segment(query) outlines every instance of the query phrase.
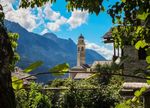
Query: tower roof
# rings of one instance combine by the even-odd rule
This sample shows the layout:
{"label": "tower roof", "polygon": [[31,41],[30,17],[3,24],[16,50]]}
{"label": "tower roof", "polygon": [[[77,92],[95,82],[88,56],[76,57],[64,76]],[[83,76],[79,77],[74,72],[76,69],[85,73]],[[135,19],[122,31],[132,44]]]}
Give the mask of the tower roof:
{"label": "tower roof", "polygon": [[84,39],[84,38],[82,34],[79,36],[79,40],[80,38]]}

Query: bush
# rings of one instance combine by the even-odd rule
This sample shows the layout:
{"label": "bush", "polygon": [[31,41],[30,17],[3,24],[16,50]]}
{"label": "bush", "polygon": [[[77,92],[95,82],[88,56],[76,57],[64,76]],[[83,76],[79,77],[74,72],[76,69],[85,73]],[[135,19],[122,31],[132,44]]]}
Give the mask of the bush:
{"label": "bush", "polygon": [[48,98],[48,96],[44,95],[41,90],[42,89],[42,85],[34,83],[33,82],[30,86],[30,89],[28,90],[22,89],[18,91],[15,92],[16,96],[17,106],[17,108],[50,108],[51,106],[51,102]]}
{"label": "bush", "polygon": [[107,85],[102,84],[98,81],[98,77],[96,77],[91,79],[85,80],[81,80],[61,79],[57,79],[51,82],[47,87],[60,87],[58,88],[65,87],[69,89],[63,90],[44,90],[43,92],[43,86],[39,84],[32,83],[29,90],[21,89],[23,90],[16,91],[16,96],[18,108],[107,108],[114,107],[116,103],[118,103],[120,99],[119,92],[118,94],[119,86],[120,84],[121,86],[121,82],[120,78],[116,77],[112,77]]}

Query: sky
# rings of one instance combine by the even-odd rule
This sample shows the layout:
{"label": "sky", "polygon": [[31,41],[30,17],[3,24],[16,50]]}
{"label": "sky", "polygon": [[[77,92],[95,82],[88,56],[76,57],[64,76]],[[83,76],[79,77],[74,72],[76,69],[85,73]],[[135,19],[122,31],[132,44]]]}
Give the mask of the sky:
{"label": "sky", "polygon": [[[18,9],[19,1],[20,0],[0,0],[0,3],[3,5],[5,14],[5,19],[18,23],[23,27],[27,29],[29,32],[33,32],[42,35],[46,33],[51,32],[57,35],[58,37],[67,39],[70,38],[77,44],[77,40],[81,33],[85,37],[86,47],[86,48],[95,50],[107,59],[109,60],[112,58],[113,52],[112,48],[112,44],[104,44],[103,42],[103,38],[102,38],[105,33],[109,31],[109,29],[113,26],[111,21],[112,21],[111,17],[108,15],[106,11],[100,13],[98,16],[94,14],[89,14],[88,11],[75,10],[72,12],[68,12],[66,8],[66,4],[65,0],[57,0],[57,2],[53,4],[48,3],[43,6],[44,7],[37,8],[37,7],[32,9],[30,8],[25,9],[19,8]],[[108,2],[107,0],[103,3],[106,8],[109,4],[113,3],[114,0]]]}

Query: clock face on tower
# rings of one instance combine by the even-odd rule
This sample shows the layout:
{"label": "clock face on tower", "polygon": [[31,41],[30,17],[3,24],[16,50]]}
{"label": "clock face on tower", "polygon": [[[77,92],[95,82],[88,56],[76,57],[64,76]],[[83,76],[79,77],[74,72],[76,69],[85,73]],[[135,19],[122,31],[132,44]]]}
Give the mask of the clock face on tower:
{"label": "clock face on tower", "polygon": [[84,37],[81,35],[83,34],[81,34],[78,39],[77,50],[77,66],[81,66],[81,65],[85,64],[85,46]]}

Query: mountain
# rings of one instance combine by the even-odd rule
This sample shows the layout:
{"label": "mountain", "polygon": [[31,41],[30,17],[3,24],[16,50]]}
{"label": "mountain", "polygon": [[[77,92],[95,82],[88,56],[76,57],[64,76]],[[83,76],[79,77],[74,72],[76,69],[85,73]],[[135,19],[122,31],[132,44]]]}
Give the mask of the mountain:
{"label": "mountain", "polygon": [[[50,68],[58,64],[60,64],[66,62],[70,64],[70,66],[72,66],[76,65],[76,51],[77,47],[75,43],[74,43],[72,39],[66,39],[58,38],[55,34],[51,33],[47,33],[43,35],[39,35],[31,32],[28,32],[25,28],[21,27],[18,23],[11,22],[6,20],[5,23],[5,25],[10,32],[15,32],[19,34],[18,46],[17,51],[19,54],[21,58],[17,65],[22,68],[24,68],[35,61],[40,60],[44,62],[44,65],[33,72],[30,74],[40,72],[45,72]],[[91,64],[96,60],[105,60],[105,58],[96,52],[92,50],[88,49],[86,49],[86,62],[87,64]],[[51,79],[56,78],[50,75],[44,75],[42,76],[38,76],[38,81],[43,82],[45,82]]]}

